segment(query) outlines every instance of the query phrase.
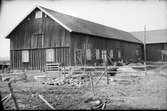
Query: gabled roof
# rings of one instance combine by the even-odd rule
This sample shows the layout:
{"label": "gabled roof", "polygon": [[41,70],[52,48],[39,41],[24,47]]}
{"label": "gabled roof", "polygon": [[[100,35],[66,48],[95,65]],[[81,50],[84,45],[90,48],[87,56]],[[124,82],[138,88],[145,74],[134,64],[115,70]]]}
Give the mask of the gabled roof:
{"label": "gabled roof", "polygon": [[[113,28],[109,27],[99,24],[95,23],[85,20],[75,17],[61,13],[51,10],[47,8],[45,8],[41,6],[37,6],[35,7],[39,9],[51,18],[58,23],[63,27],[70,32],[74,32],[86,34],[102,37],[115,39],[120,40],[131,42],[138,43],[142,43],[142,41],[141,41],[136,38],[131,34],[127,32]],[[32,11],[35,10],[34,8]],[[27,17],[29,15],[28,13]]]}
{"label": "gabled roof", "polygon": [[[147,44],[160,43],[167,43],[167,29],[161,29],[157,30],[154,30],[146,31],[146,42]],[[144,40],[144,31],[139,31],[135,32],[131,32],[135,37],[142,41]]]}

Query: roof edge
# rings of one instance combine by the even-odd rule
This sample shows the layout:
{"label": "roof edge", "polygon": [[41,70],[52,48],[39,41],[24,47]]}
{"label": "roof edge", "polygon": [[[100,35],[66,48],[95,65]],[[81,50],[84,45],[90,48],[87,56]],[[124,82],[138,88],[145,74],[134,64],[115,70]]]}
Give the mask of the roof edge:
{"label": "roof edge", "polygon": [[[56,22],[62,26],[63,27],[70,32],[72,32],[72,30],[61,22],[50,14],[42,8],[43,6],[37,5],[37,9],[38,8],[47,15],[51,18]],[[44,8],[45,8],[46,7],[44,7]]]}
{"label": "roof edge", "polygon": [[10,38],[8,37],[20,23],[33,11],[37,8],[37,5],[35,5],[31,10],[26,13],[28,14],[24,14],[26,15],[14,26],[14,28],[10,31],[9,32],[6,36],[5,38]]}
{"label": "roof edge", "polygon": [[[41,8],[44,6],[37,5],[35,5],[31,10],[26,13],[28,14],[25,14],[25,16],[21,19],[20,20],[14,27],[14,29],[13,27],[11,31],[9,31],[9,32],[6,36],[6,37],[4,38],[9,39],[9,36],[20,23],[28,16],[29,16],[29,13],[30,14],[37,8],[47,15],[52,19],[63,27],[70,32],[72,32],[72,30],[65,25],[57,19],[53,17],[53,16],[43,9]],[[44,7],[44,8],[45,8],[46,7]]]}

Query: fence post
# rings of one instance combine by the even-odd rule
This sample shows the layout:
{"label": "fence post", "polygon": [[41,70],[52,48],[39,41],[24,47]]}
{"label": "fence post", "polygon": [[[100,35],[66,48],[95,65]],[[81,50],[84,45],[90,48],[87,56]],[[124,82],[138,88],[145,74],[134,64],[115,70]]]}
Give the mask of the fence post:
{"label": "fence post", "polygon": [[109,84],[109,74],[107,72],[107,64],[105,68],[105,73],[107,77],[107,84]]}
{"label": "fence post", "polygon": [[8,83],[8,84],[11,94],[12,99],[13,98],[15,104],[16,110],[19,110],[18,104],[14,94],[13,89],[11,85],[11,82]]}
{"label": "fence post", "polygon": [[109,75],[106,70],[107,78],[107,84],[109,84]]}
{"label": "fence post", "polygon": [[94,96],[95,96],[94,85],[93,84],[93,80],[91,72],[89,72],[91,84],[92,91]]}

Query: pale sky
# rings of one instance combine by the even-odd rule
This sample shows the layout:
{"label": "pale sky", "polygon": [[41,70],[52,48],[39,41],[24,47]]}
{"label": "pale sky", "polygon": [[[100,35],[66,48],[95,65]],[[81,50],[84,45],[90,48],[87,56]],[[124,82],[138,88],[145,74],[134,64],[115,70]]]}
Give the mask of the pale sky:
{"label": "pale sky", "polygon": [[133,1],[125,0],[121,1],[105,0],[45,0],[47,1],[41,0],[6,0],[8,1],[3,1],[2,4],[0,15],[0,57],[9,57],[9,40],[5,38],[8,33],[13,29],[26,14],[26,13],[30,11],[34,5],[39,4],[48,8],[70,15],[81,18],[112,27],[131,32],[134,31],[140,31],[144,30],[144,25],[146,25],[146,29],[149,30],[163,29],[167,29],[167,1],[161,0],[159,0]]}

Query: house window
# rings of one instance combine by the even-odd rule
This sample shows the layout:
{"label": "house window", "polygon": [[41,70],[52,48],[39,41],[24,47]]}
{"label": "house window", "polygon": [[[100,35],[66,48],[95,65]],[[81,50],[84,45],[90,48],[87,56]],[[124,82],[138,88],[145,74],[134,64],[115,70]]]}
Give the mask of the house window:
{"label": "house window", "polygon": [[105,62],[107,59],[107,51],[106,50],[102,50],[102,58]]}
{"label": "house window", "polygon": [[97,60],[100,59],[100,53],[99,49],[96,49],[96,58]]}
{"label": "house window", "polygon": [[54,62],[54,49],[46,49],[46,61],[49,62]]}
{"label": "house window", "polygon": [[121,58],[121,50],[118,50],[118,58]]}
{"label": "house window", "polygon": [[42,18],[42,12],[40,11],[36,11],[35,16],[36,20],[38,18]]}
{"label": "house window", "polygon": [[29,62],[29,51],[27,50],[23,50],[22,53],[22,62]]}
{"label": "house window", "polygon": [[113,51],[114,50],[110,49],[110,58],[113,58]]}
{"label": "house window", "polygon": [[86,52],[86,54],[87,60],[91,60],[91,49],[87,49]]}

